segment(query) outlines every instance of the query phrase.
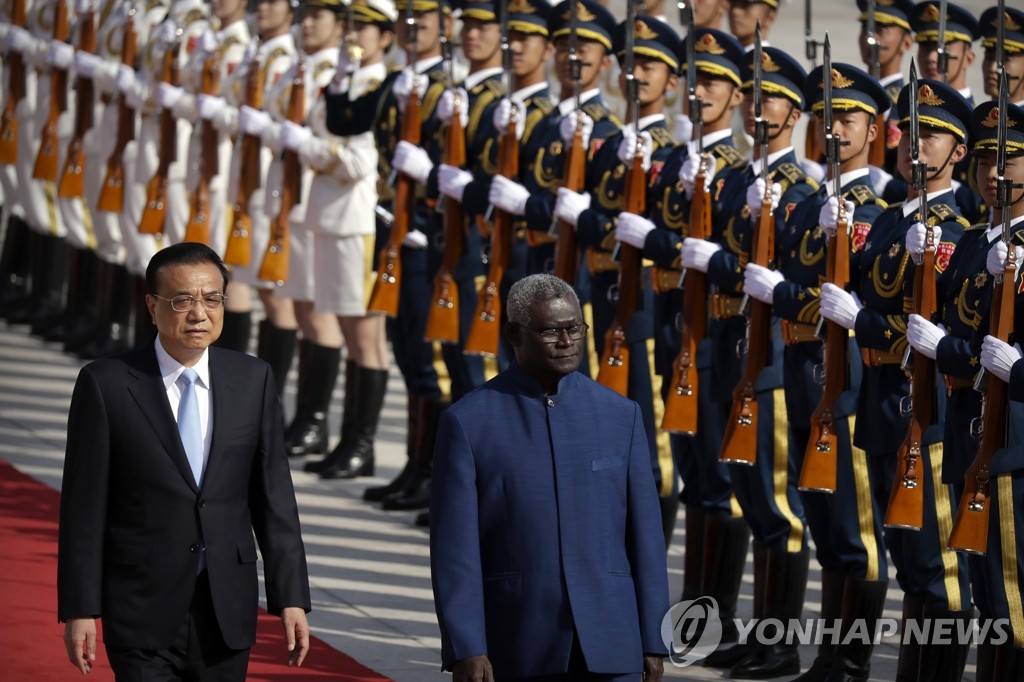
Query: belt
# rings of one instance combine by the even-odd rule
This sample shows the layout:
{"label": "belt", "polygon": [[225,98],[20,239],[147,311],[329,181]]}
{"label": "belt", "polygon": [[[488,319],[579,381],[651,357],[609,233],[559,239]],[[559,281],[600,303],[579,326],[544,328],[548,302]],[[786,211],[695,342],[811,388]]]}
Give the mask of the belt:
{"label": "belt", "polygon": [[587,250],[587,260],[590,271],[593,273],[607,272],[619,269],[619,263],[612,258],[612,254],[607,251],[603,251],[592,249]]}
{"label": "belt", "polygon": [[709,299],[710,318],[717,319],[741,316],[741,310],[742,298],[729,296],[721,294],[710,294]]}
{"label": "belt", "polygon": [[820,342],[821,340],[816,334],[816,326],[811,324],[792,322],[788,320],[781,320],[781,333],[783,340],[786,345],[794,345],[799,343],[812,342]]}
{"label": "belt", "polygon": [[969,388],[973,389],[974,383],[974,379],[963,379],[946,374],[943,376],[948,395],[951,394],[955,390]]}
{"label": "belt", "polygon": [[885,365],[898,365],[902,363],[902,354],[882,352],[871,349],[861,349],[862,360],[865,365],[871,367],[877,367]]}
{"label": "belt", "polygon": [[650,267],[650,275],[651,287],[655,293],[663,293],[680,288],[680,280],[682,271],[668,268]]}

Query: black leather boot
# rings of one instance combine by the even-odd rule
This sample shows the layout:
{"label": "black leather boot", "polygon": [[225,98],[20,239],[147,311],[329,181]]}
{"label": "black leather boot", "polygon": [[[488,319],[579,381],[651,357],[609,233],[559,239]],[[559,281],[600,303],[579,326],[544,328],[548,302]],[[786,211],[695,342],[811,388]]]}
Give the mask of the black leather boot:
{"label": "black leather boot", "polygon": [[400,493],[385,498],[382,502],[382,508],[386,510],[419,510],[429,508],[430,498],[430,484],[436,436],[441,416],[449,403],[426,399],[423,404],[425,408],[423,420],[424,427],[419,445],[417,467],[415,474]]}
{"label": "black leather boot", "polygon": [[33,274],[33,308],[17,319],[7,318],[10,322],[32,325],[33,334],[45,329],[59,321],[63,314],[64,296],[67,282],[70,253],[70,248],[65,239],[46,235],[40,243],[41,252],[35,264],[39,270]]}
{"label": "black leather boot", "polygon": [[[752,652],[734,666],[731,673],[733,679],[768,679],[800,673],[798,642],[788,643],[785,638],[785,626],[792,620],[799,619],[802,614],[809,566],[809,551],[806,547],[801,552],[793,553],[776,549],[765,550],[761,560],[764,566],[760,576],[765,585],[760,589],[755,585],[755,597],[763,600],[760,618],[780,620],[783,625],[782,641],[776,644],[756,643]],[[777,638],[779,633],[769,633]],[[755,572],[755,583],[759,574]]]}
{"label": "black leather boot", "polygon": [[[910,637],[900,643],[895,682],[917,682],[920,659],[920,644],[914,637]],[[916,622],[917,631],[921,631],[924,606],[924,595],[904,594],[903,599],[902,621],[901,633],[909,632],[908,622]]]}
{"label": "black leather boot", "polygon": [[363,494],[363,500],[375,502],[402,491],[415,474],[417,466],[417,454],[418,432],[421,428],[419,418],[423,411],[420,406],[425,399],[414,395],[409,395],[407,401],[407,437],[406,441],[407,461],[398,476],[384,486],[377,486],[366,489]]}
{"label": "black leather boot", "polygon": [[319,461],[307,462],[304,466],[304,470],[313,473],[319,473],[333,467],[343,460],[352,440],[352,430],[358,418],[359,380],[358,366],[353,360],[346,360],[345,369],[342,418],[341,423],[341,437],[335,448]]}
{"label": "black leather boot", "polygon": [[241,312],[225,310],[223,315],[224,319],[222,333],[214,345],[248,354],[250,345],[252,316],[250,311]]}
{"label": "black leather boot", "polygon": [[[717,601],[722,625],[722,644],[737,642],[738,634],[734,621],[750,537],[750,531],[744,518],[725,515],[707,515],[705,530],[704,563],[704,595],[713,597]],[[750,651],[750,644],[728,648],[721,647],[703,660],[705,666],[718,668],[730,668]]]}
{"label": "black leather boot", "polygon": [[4,312],[4,316],[9,324],[23,324],[33,312],[39,303],[44,283],[44,274],[47,244],[50,238],[30,228],[26,228],[26,240],[27,262],[25,268],[27,273],[23,295],[12,301]]}
{"label": "black leather boot", "polygon": [[341,453],[336,463],[320,472],[320,477],[326,479],[346,479],[373,475],[375,466],[374,441],[386,391],[388,371],[357,366],[356,370],[358,393],[354,399],[355,419],[352,425],[348,442],[339,444],[337,449]]}
{"label": "black leather boot", "polygon": [[8,310],[19,300],[27,296],[30,275],[29,268],[31,256],[29,251],[30,231],[26,223],[16,216],[10,215],[0,255],[0,317],[5,317]]}
{"label": "black leather boot", "polygon": [[[920,648],[918,682],[960,682],[963,675],[970,647],[972,608],[959,611],[951,611],[924,605],[923,614],[924,621],[932,621],[930,632],[934,632],[938,629],[934,622],[939,620],[946,621],[947,625],[943,629],[949,633],[949,642],[941,644],[923,644]],[[967,634],[966,641],[959,640],[961,631]]]}
{"label": "black leather boot", "polygon": [[307,386],[310,373],[310,363],[313,343],[304,337],[297,341],[297,361],[298,365],[296,387],[296,396],[291,420],[286,419],[287,426],[284,431],[284,439],[287,444],[290,440],[295,429],[299,425],[302,418],[310,411],[307,393]]}
{"label": "black leather boot", "polygon": [[[822,605],[821,618],[827,627],[837,626],[841,614],[845,581],[845,576],[841,571],[822,567],[821,574],[822,593],[821,598]],[[830,673],[835,651],[835,645],[830,637],[823,637],[818,649],[818,653],[810,668],[803,674],[792,682],[824,682]]]}
{"label": "black leather boot", "polygon": [[[1012,642],[997,646],[991,680],[1021,682],[1024,678],[1024,649],[1015,647]],[[984,678],[978,677],[979,682]]]}
{"label": "black leather boot", "polygon": [[82,288],[74,284],[69,288],[67,315],[63,325],[44,336],[45,340],[63,343],[65,352],[73,352],[95,337],[98,328],[100,313],[108,304],[104,299],[109,296],[111,271],[114,266],[92,255],[87,266],[92,272],[85,277]]}
{"label": "black leather boot", "polygon": [[[888,585],[888,580],[871,581],[847,577],[845,582],[841,617],[842,625],[834,655],[832,668],[827,678],[827,682],[866,682],[870,675],[870,661],[873,648],[874,635],[884,607]],[[870,640],[865,642],[856,637],[851,642],[844,642],[854,626]]]}
{"label": "black leather boot", "polygon": [[[331,397],[336,383],[340,365],[341,349],[309,344],[306,354],[300,353],[300,375],[299,380],[300,394],[297,400],[298,405],[295,418],[286,435],[286,449],[290,457],[296,457],[314,454],[323,454],[327,453],[328,437],[327,419]],[[302,355],[306,355],[306,361],[302,361]]]}
{"label": "black leather boot", "polygon": [[97,279],[95,253],[87,249],[69,248],[65,304],[60,314],[54,317],[38,321],[32,325],[31,331],[33,335],[41,336],[44,340],[53,342],[62,340],[69,329],[75,325],[76,320],[92,312],[87,312],[87,307],[95,300]]}
{"label": "black leather boot", "polygon": [[702,507],[694,506],[685,506],[685,536],[684,569],[683,583],[681,600],[692,600],[703,595],[703,561],[706,515]]}
{"label": "black leather boot", "polygon": [[278,327],[266,319],[259,322],[259,341],[257,351],[257,356],[267,362],[271,367],[275,381],[279,398],[283,398],[288,375],[294,358],[297,341],[298,330]]}
{"label": "black leather boot", "polygon": [[144,276],[132,276],[133,287],[132,314],[134,318],[132,337],[132,344],[135,348],[146,346],[153,342],[156,336],[156,328],[148,308],[146,297],[149,292],[148,285]]}
{"label": "black leather boot", "polygon": [[[113,356],[130,348],[129,333],[132,311],[144,307],[144,296],[141,304],[134,301],[137,294],[133,293],[132,278],[124,266],[110,266],[104,275],[106,279],[101,285],[102,297],[99,302],[97,323],[95,332],[89,341],[78,347],[78,355],[85,360]],[[150,321],[148,328],[144,333],[148,334],[151,342],[154,328],[148,310],[136,313],[141,316],[141,322]]]}
{"label": "black leather boot", "polygon": [[660,496],[659,500],[663,532],[665,540],[666,550],[670,546],[676,523],[680,503],[677,495],[670,494],[666,496]]}

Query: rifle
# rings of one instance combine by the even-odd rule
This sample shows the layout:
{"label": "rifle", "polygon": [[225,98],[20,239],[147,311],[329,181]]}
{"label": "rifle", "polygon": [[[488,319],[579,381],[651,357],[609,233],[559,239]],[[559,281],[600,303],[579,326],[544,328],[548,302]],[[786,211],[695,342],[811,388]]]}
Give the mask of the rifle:
{"label": "rifle", "polygon": [[[463,352],[496,357],[499,347],[501,320],[501,302],[500,288],[507,266],[514,233],[513,226],[514,216],[503,210],[496,209],[490,237],[491,248],[488,272],[478,294],[478,302]],[[508,127],[501,135],[498,154],[499,174],[507,178],[515,178],[518,174],[519,141],[516,132],[519,117],[524,115],[513,101],[510,112]],[[507,0],[501,2],[501,20],[503,68],[507,78],[506,92],[510,98],[514,90],[513,57],[509,36]]]}
{"label": "rifle", "polygon": [[[759,420],[756,383],[761,372],[769,364],[772,335],[771,305],[749,298],[750,309],[746,332],[746,356],[743,373],[733,392],[733,401],[722,444],[719,459],[724,462],[752,465],[756,463]],[[773,200],[771,179],[768,174],[769,122],[762,117],[763,50],[759,21],[755,30],[753,102],[755,119],[755,142],[757,146],[762,178],[765,184],[758,224],[754,233],[751,262],[768,268],[774,260],[775,221],[772,209]]]}
{"label": "rifle", "polygon": [[[123,157],[126,146],[135,137],[135,112],[129,105],[123,92],[119,97],[117,128],[117,138],[113,149],[107,161],[105,178],[97,202],[97,209],[101,211],[120,213],[123,207],[123,195],[124,173]],[[122,48],[122,65],[133,67],[136,55],[136,43],[137,37],[134,24],[136,8],[132,5],[127,11]]]}
{"label": "rifle", "polygon": [[[460,335],[459,322],[459,293],[453,274],[459,259],[465,251],[466,238],[464,213],[461,204],[455,201],[447,201],[444,205],[443,217],[444,225],[444,252],[441,266],[434,278],[433,304],[428,315],[424,336],[424,340],[458,343]],[[454,167],[462,167],[466,162],[466,140],[460,110],[458,89],[455,84],[452,45],[446,33],[442,30],[442,51],[448,87],[454,102],[452,117],[446,135],[446,147],[444,163]],[[438,6],[440,26],[444,26],[444,0]]]}
{"label": "rifle", "polygon": [[[184,242],[210,243],[210,218],[211,206],[210,183],[218,171],[218,133],[210,121],[203,121],[201,133],[201,156],[199,162],[199,176],[196,190],[192,197],[189,219],[185,229]],[[219,91],[219,60],[215,55],[206,60],[202,76],[201,89],[203,94],[212,95]],[[259,161],[258,156],[247,166],[248,159],[242,158],[243,173],[259,173]]]}
{"label": "rifle", "polygon": [[[965,474],[965,488],[958,505],[951,534],[947,545],[949,549],[977,554],[986,554],[987,546],[991,495],[989,491],[991,463],[998,450],[1005,445],[1008,420],[1008,385],[997,377],[989,375],[982,405],[980,446],[975,459]],[[1014,323],[1016,257],[1011,228],[1012,190],[1021,186],[1005,176],[1006,158],[1008,79],[1003,67],[1003,24],[1000,19],[997,29],[997,47],[1000,83],[998,103],[999,124],[997,135],[997,207],[1001,210],[1002,238],[1008,252],[1003,274],[997,278],[993,293],[991,319],[992,334],[1004,342],[1010,342]],[[999,1],[999,18],[1004,16],[1003,1]],[[984,373],[980,371],[975,386],[980,386]]]}
{"label": "rifle", "polygon": [[[946,50],[946,34],[947,18],[948,0],[940,0],[940,13],[937,40],[937,62],[939,71],[941,74],[943,82],[948,82],[948,62],[949,56]],[[1003,15],[1000,15],[998,22],[1003,22]]]}
{"label": "rifle", "polygon": [[[72,138],[68,146],[67,156],[60,178],[57,196],[69,198],[82,197],[84,193],[84,178],[85,162],[83,141],[86,133],[92,126],[94,98],[93,82],[92,78],[79,75],[75,86],[76,96],[75,126]],[[78,49],[83,52],[96,53],[96,37],[93,5],[91,3],[88,10],[80,17]]]}
{"label": "rifle", "polygon": [[[156,172],[147,187],[147,201],[138,226],[138,233],[158,235],[163,233],[167,204],[167,193],[169,169],[176,157],[176,123],[171,109],[162,109],[160,116],[159,149],[159,164]],[[171,85],[178,86],[178,56],[180,48],[181,29],[179,29],[179,39],[174,48],[166,51],[163,58],[162,81]]]}
{"label": "rifle", "polygon": [[[58,119],[67,108],[67,85],[68,75],[66,70],[52,66],[50,76],[51,80],[48,118],[41,131],[41,138],[32,175],[33,179],[54,182],[58,180],[59,158],[59,146]],[[55,10],[53,37],[55,41],[68,42],[70,30],[66,0],[58,0]]]}
{"label": "rifle", "polygon": [[[377,275],[367,308],[368,313],[395,317],[398,313],[401,282],[401,250],[403,242],[411,227],[416,208],[415,180],[404,173],[397,173],[394,203],[394,219],[388,241],[378,256]],[[413,2],[407,2],[404,19],[408,49],[408,63],[413,71],[413,85],[403,114],[401,140],[419,146],[421,137],[421,104],[418,92],[418,80],[421,76],[415,71],[418,60],[417,33],[418,26],[413,10]]]}
{"label": "rifle", "polygon": [[[667,396],[661,428],[670,432],[696,434],[698,423],[698,398],[699,382],[696,364],[697,349],[706,334],[707,314],[707,283],[706,274],[689,268],[683,275],[683,301],[680,352],[674,361],[671,387]],[[703,101],[696,93],[696,71],[694,13],[693,2],[682,19],[688,28],[686,43],[687,77],[689,113],[693,126],[693,138],[701,158],[690,206],[689,219],[689,236],[707,240],[711,235],[711,207],[708,184],[711,159],[703,148]]]}
{"label": "rifle", "polygon": [[[884,525],[891,528],[920,529],[923,521],[923,480],[920,470],[924,431],[933,423],[936,385],[935,361],[908,346],[902,365],[910,375],[910,392],[901,405],[902,412],[910,414],[911,419],[907,434],[897,455],[897,468]],[[935,246],[932,231],[927,222],[927,173],[931,168],[919,158],[920,134],[918,108],[918,80],[915,62],[912,58],[910,70],[910,152],[913,163],[912,184],[920,201],[918,219],[926,228],[925,250],[916,264],[913,296],[914,312],[929,320],[936,310],[937,302],[935,274]]]}
{"label": "rifle", "polygon": [[[824,387],[822,395],[811,418],[810,433],[798,484],[800,490],[832,493],[835,489],[838,446],[835,418],[835,407],[843,391],[847,390],[847,370],[849,359],[848,332],[840,325],[821,316],[820,320],[825,326],[824,356],[823,361]],[[832,67],[830,41],[826,33],[824,48],[824,64],[823,71],[825,148],[830,177],[839,206],[836,234],[827,246],[826,281],[844,289],[848,286],[850,275],[850,254],[849,221],[841,188],[840,147],[850,142],[842,140],[833,132],[832,91]]]}
{"label": "rifle", "polygon": [[[637,308],[641,288],[642,260],[640,249],[627,244],[619,243],[619,260],[618,297],[614,319],[605,336],[605,341],[597,378],[598,382],[624,396],[628,395],[630,352],[626,329]],[[643,141],[640,135],[639,122],[640,114],[639,83],[634,72],[634,53],[636,22],[636,0],[627,0],[627,6],[624,72],[625,76],[625,99],[630,110],[635,142],[635,148],[631,166],[627,169],[623,197],[623,211],[640,215],[645,212],[646,200],[646,178],[643,166]]]}
{"label": "rifle", "polygon": [[[24,59],[21,53],[12,50],[6,55],[4,67],[10,74],[7,94],[2,114],[0,118],[0,165],[11,165],[16,163],[18,154],[17,149],[18,125],[16,106],[25,95],[25,76]],[[12,6],[11,25],[23,28],[26,22],[26,0],[13,0]]]}
{"label": "rifle", "polygon": [[[260,156],[261,142],[260,137],[243,133],[240,145],[241,152],[240,175],[233,210],[233,224],[227,241],[224,259],[224,263],[244,267],[250,264],[252,255],[251,232],[251,220],[249,205],[250,197],[260,185]],[[263,105],[264,91],[264,79],[258,53],[253,56],[249,64],[246,79],[245,105],[255,109],[261,109]],[[216,134],[211,130],[211,140],[207,139],[206,130],[208,126],[204,123],[201,142],[205,152],[208,142],[212,143],[212,148],[216,148]]]}
{"label": "rifle", "polygon": [[[812,28],[812,0],[805,0],[804,9],[804,38],[806,59],[811,63],[812,67],[816,65],[818,41],[814,40]],[[809,123],[806,129],[805,140],[805,159],[814,162],[818,162],[824,152],[819,146],[812,124]]]}
{"label": "rifle", "polygon": [[[283,284],[287,279],[288,274],[290,213],[293,207],[301,202],[301,184],[302,168],[297,151],[285,149],[282,155],[282,169],[281,202],[278,214],[271,227],[271,237],[266,248],[259,273],[259,279]],[[305,65],[303,57],[299,57],[291,87],[288,109],[288,120],[293,123],[300,124],[305,120]]]}
{"label": "rifle", "polygon": [[[868,65],[871,76],[877,80],[880,76],[880,68],[879,45],[876,34],[876,21],[875,16],[876,0],[867,0],[866,30],[869,53]],[[870,148],[869,164],[880,168],[884,167],[887,141],[885,114],[879,113],[876,118],[876,124],[878,133]]]}
{"label": "rifle", "polygon": [[[582,126],[580,120],[582,85],[582,64],[578,51],[578,2],[572,1],[570,9],[570,19],[568,41],[568,53],[570,77],[573,81],[574,108],[577,116],[577,127],[566,154],[563,187],[577,192],[584,187],[586,154],[583,144]],[[555,251],[555,275],[570,284],[575,282],[578,263],[578,251],[575,230],[572,225],[556,218],[550,231],[557,236]]]}

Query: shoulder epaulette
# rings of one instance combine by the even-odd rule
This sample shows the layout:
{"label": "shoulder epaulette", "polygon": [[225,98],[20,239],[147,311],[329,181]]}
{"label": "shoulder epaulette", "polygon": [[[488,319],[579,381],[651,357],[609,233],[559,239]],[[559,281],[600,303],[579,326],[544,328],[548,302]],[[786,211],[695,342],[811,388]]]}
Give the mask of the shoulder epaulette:
{"label": "shoulder epaulette", "polygon": [[313,79],[314,83],[318,81],[319,77],[326,72],[335,69],[336,63],[326,60],[316,65],[313,75]]}
{"label": "shoulder epaulette", "polygon": [[784,179],[788,181],[790,185],[799,183],[806,179],[806,173],[796,164],[790,162],[786,162],[779,165],[775,170],[774,175],[781,175]]}
{"label": "shoulder epaulette", "polygon": [[721,143],[716,145],[711,149],[711,153],[725,163],[726,166],[737,167],[741,166],[745,163],[745,159],[741,153],[734,147],[728,144]]}
{"label": "shoulder epaulette", "polygon": [[593,102],[582,105],[582,109],[590,118],[596,122],[604,119],[610,117],[610,111],[600,103]]}
{"label": "shoulder epaulette", "polygon": [[426,75],[430,81],[436,82],[440,82],[446,84],[447,79],[444,70],[440,69],[432,69],[427,71],[424,75]]}
{"label": "shoulder epaulette", "polygon": [[970,222],[959,214],[946,204],[936,204],[929,207],[929,223],[934,225],[942,222],[955,221],[962,225],[965,229],[970,227]]}
{"label": "shoulder epaulette", "polygon": [[225,53],[227,50],[237,44],[242,44],[242,41],[236,36],[232,35],[225,39],[223,43],[220,46],[220,50],[221,54]]}
{"label": "shoulder epaulette", "polygon": [[988,228],[988,223],[983,222],[977,223],[970,226],[965,231],[976,231]]}
{"label": "shoulder epaulette", "polygon": [[437,80],[430,84],[424,94],[421,109],[424,122],[433,116],[439,101],[446,89],[444,81]]}
{"label": "shoulder epaulette", "polygon": [[470,109],[466,129],[467,139],[474,139],[485,110],[494,101],[501,98],[503,91],[502,87],[498,92],[489,88],[477,96]]}
{"label": "shoulder epaulette", "polygon": [[147,0],[145,5],[145,9],[147,13],[162,6],[163,4],[162,0]]}
{"label": "shoulder epaulette", "polygon": [[268,55],[263,66],[264,74],[270,69],[270,65],[280,57],[289,55],[289,51],[283,47],[278,47]]}
{"label": "shoulder epaulette", "polygon": [[880,200],[871,187],[865,184],[856,184],[846,194],[852,198],[855,205],[860,206],[879,203]]}
{"label": "shoulder epaulette", "polygon": [[497,98],[505,97],[505,85],[501,80],[492,78],[487,80],[483,84],[487,90]]}
{"label": "shoulder epaulette", "polygon": [[528,102],[528,107],[541,112],[542,116],[547,116],[555,107],[555,103],[547,96],[530,99]]}
{"label": "shoulder epaulette", "polygon": [[206,19],[205,12],[201,9],[195,8],[187,13],[182,22],[184,27],[187,27],[198,21]]}
{"label": "shoulder epaulette", "polygon": [[647,131],[650,133],[656,148],[663,148],[675,146],[675,141],[671,134],[666,128],[660,126],[656,126]]}
{"label": "shoulder epaulette", "polygon": [[527,116],[524,124],[524,128],[522,136],[522,140],[528,140],[531,136],[533,130],[539,122],[545,118],[547,112],[545,112],[541,107],[531,107],[528,110]]}

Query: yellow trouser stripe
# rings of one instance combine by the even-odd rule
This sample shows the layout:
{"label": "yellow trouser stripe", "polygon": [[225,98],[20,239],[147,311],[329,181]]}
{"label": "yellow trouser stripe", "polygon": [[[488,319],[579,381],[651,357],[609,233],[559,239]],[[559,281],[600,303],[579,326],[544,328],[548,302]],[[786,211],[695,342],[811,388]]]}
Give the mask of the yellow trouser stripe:
{"label": "yellow trouser stripe", "polygon": [[60,236],[56,199],[56,187],[55,183],[48,181],[43,181],[43,187],[47,205],[47,213],[49,224],[48,231],[51,236]]}
{"label": "yellow trouser stripe", "polygon": [[797,553],[803,550],[804,525],[793,513],[788,500],[789,452],[788,423],[784,391],[781,387],[772,390],[773,409],[772,414],[774,428],[773,449],[773,474],[774,496],[777,507],[790,524],[790,531],[787,548],[790,553]]}
{"label": "yellow trouser stripe", "polygon": [[1024,607],[1022,607],[1021,588],[1019,581],[1017,547],[1013,501],[1012,478],[1008,475],[996,477],[999,507],[999,521],[1003,582],[1003,590],[1006,595],[1015,647],[1024,647]]}
{"label": "yellow trouser stripe", "polygon": [[853,445],[853,436],[856,424],[856,417],[852,414],[848,419],[854,483],[856,495],[860,539],[865,549],[866,561],[865,580],[874,581],[879,579],[879,566],[878,545],[875,533],[874,517],[875,517],[869,477],[867,469],[867,456],[865,451]]}
{"label": "yellow trouser stripe", "polygon": [[588,324],[590,331],[587,337],[587,341],[588,361],[591,377],[597,377],[600,367],[600,359],[596,351],[595,337],[598,332],[594,327],[593,313],[592,304],[588,302],[582,305],[582,312],[584,317],[584,321]]}
{"label": "yellow trouser stripe", "polygon": [[962,599],[960,591],[959,568],[957,552],[948,549],[947,545],[952,529],[952,512],[948,489],[941,481],[941,475],[943,455],[943,447],[941,442],[928,446],[928,456],[935,502],[935,508],[940,556],[944,567],[944,579],[947,596],[948,610],[953,611],[962,610]]}
{"label": "yellow trouser stripe", "polygon": [[[661,473],[660,496],[667,496],[672,494],[674,480],[676,476],[670,442],[670,434],[666,431],[655,427],[656,450]],[[654,355],[655,341],[652,337],[646,343],[649,370],[652,384],[653,412],[655,425],[660,425],[664,414],[664,402],[662,398],[662,377],[655,372],[655,360]]]}

